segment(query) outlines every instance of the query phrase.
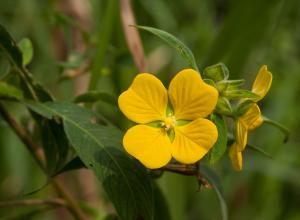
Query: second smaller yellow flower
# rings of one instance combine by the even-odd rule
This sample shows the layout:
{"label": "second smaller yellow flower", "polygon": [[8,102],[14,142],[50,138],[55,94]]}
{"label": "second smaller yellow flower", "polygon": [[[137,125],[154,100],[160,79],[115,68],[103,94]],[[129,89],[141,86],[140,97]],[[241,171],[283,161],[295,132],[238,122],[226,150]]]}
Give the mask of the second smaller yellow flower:
{"label": "second smaller yellow flower", "polygon": [[260,69],[253,84],[252,88],[252,92],[258,95],[258,99],[254,100],[254,102],[248,110],[241,116],[236,120],[236,140],[230,148],[229,153],[232,163],[234,169],[238,171],[242,170],[243,161],[242,152],[245,148],[247,144],[248,135],[249,131],[250,131],[260,126],[263,122],[263,120],[259,106],[255,103],[264,98],[271,86],[272,82],[272,74],[268,70],[266,65],[263,65]]}

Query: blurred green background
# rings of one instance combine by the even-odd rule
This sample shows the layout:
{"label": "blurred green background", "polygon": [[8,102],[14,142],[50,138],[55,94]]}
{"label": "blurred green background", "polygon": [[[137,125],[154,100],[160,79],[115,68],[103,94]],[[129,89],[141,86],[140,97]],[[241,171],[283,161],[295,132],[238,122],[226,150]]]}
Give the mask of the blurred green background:
{"label": "blurred green background", "polygon": [[[265,63],[273,74],[273,84],[269,93],[261,104],[263,114],[282,123],[291,130],[291,137],[288,143],[283,144],[283,135],[277,130],[267,125],[262,126],[250,135],[250,143],[263,149],[272,155],[270,159],[250,150],[246,150],[243,172],[233,172],[227,155],[213,167],[217,171],[221,178],[229,211],[229,219],[238,220],[300,220],[300,156],[299,119],[300,103],[300,1],[296,0],[194,0],[184,1],[162,0],[133,0],[132,4],[136,17],[137,24],[155,27],[170,32],[188,45],[193,52],[201,71],[206,66],[221,62],[227,64],[232,79],[244,78],[248,81],[245,87],[249,88],[260,66]],[[66,1],[44,0],[1,0],[0,5],[0,23],[5,26],[16,40],[26,37],[33,41],[34,57],[29,67],[35,78],[47,87],[58,100],[71,100],[75,95],[85,91],[88,84],[88,73],[77,77],[69,77],[73,70],[88,64],[90,60],[97,60],[97,48],[102,47],[103,39],[108,32],[110,36],[101,69],[100,80],[96,89],[108,92],[116,96],[127,88],[137,71],[126,43],[120,19],[118,3],[107,13],[107,4],[112,0],[70,0]],[[37,167],[29,154],[5,123],[0,118],[0,200],[24,198],[45,198],[52,193],[51,187],[47,187],[36,194],[27,196],[25,194],[37,189],[46,182],[46,178]],[[197,192],[196,179],[174,174],[165,174],[158,181],[168,202],[172,220],[200,220],[221,219],[220,210],[216,195],[212,190],[206,189]],[[114,210],[102,193],[101,187],[88,170],[68,172],[60,177],[78,197],[82,198],[82,205],[99,219]],[[140,32],[148,63],[148,70],[154,72],[167,84],[171,76],[187,65],[180,56],[156,37],[146,32]],[[42,212],[31,207],[0,207],[0,219],[70,219],[69,215],[61,209]],[[116,107],[112,107],[100,102],[95,107],[122,128],[126,129],[129,125]],[[28,114],[18,105],[10,104],[11,113],[18,116],[21,121],[26,121]],[[0,78],[6,70],[7,65],[1,56],[0,65]],[[109,25],[105,25],[105,18],[110,15]]]}

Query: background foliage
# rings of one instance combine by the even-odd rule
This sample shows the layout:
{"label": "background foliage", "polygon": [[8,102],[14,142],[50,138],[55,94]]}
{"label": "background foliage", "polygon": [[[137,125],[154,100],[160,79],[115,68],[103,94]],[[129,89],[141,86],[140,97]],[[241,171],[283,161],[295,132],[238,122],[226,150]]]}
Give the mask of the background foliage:
{"label": "background foliage", "polygon": [[[273,84],[270,92],[263,102],[262,111],[271,118],[281,121],[292,131],[290,141],[283,145],[283,137],[280,132],[264,124],[251,135],[250,143],[259,146],[272,155],[272,160],[250,150],[246,151],[244,170],[239,173],[233,172],[227,156],[213,166],[221,178],[230,219],[292,220],[300,219],[300,178],[298,169],[300,164],[299,131],[299,104],[298,100],[300,77],[299,71],[300,67],[300,34],[300,3],[296,0],[246,0],[242,1],[224,0],[181,1],[161,0],[133,0],[132,5],[136,16],[137,24],[160,28],[171,33],[183,41],[193,52],[201,71],[207,66],[221,61],[229,67],[231,77],[247,79],[251,83],[257,71],[262,64],[267,64],[274,77]],[[25,38],[30,39],[34,50],[32,60],[28,66],[35,78],[50,91],[57,100],[72,101],[76,94],[81,94],[89,87],[95,88],[102,93],[90,97],[92,101],[97,100],[95,107],[98,112],[104,115],[118,127],[124,130],[131,125],[122,115],[115,105],[111,105],[120,92],[127,88],[134,76],[138,72],[127,46],[120,19],[118,1],[92,0],[88,1],[22,0],[0,1],[0,22],[18,42]],[[31,156],[5,122],[0,117],[0,201],[21,198],[43,198],[53,194],[53,189],[48,186],[34,195],[25,195],[43,186],[47,182],[47,178],[36,165]],[[161,192],[165,196],[172,220],[220,219],[219,205],[216,196],[212,190],[204,189],[197,193],[197,183],[195,178],[166,173],[157,181],[163,192],[155,191],[162,198]],[[102,219],[109,213],[113,213],[113,208],[101,186],[89,170],[67,172],[58,177],[82,202],[81,206],[96,219]],[[141,30],[142,40],[148,62],[148,71],[156,73],[167,85],[172,75],[187,65],[176,52],[154,36]],[[62,207],[57,210],[49,209],[44,213],[45,207],[0,207],[0,217],[4,219],[44,219],[71,218]],[[5,107],[25,125],[32,128],[28,112],[23,105],[6,102]],[[86,69],[100,81],[96,84],[89,84],[88,73],[74,77],[77,73],[85,72],[81,68]],[[3,78],[8,69],[8,62],[0,56],[0,77]],[[166,204],[161,204],[159,216],[167,215],[156,219],[168,219]],[[31,53],[24,59],[29,63]],[[25,40],[21,47],[29,47]]]}

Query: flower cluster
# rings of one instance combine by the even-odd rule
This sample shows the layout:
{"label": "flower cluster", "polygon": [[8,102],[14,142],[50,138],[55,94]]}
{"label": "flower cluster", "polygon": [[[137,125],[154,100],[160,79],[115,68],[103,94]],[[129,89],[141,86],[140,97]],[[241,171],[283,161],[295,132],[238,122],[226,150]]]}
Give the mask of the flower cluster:
{"label": "flower cluster", "polygon": [[[227,80],[228,76],[216,73],[214,68],[211,79],[209,70],[205,73],[210,79],[202,80],[200,73],[192,69],[185,69],[179,72],[171,81],[168,90],[164,86],[161,81],[151,74],[147,73],[142,73],[137,75],[129,88],[119,96],[118,102],[121,110],[128,118],[138,124],[129,129],[126,133],[123,139],[123,143],[125,150],[148,168],[153,169],[161,168],[166,165],[173,159],[184,164],[192,164],[198,161],[206,155],[214,145],[218,138],[218,131],[216,125],[207,117],[214,113],[231,117],[235,122],[235,136],[234,143],[230,146],[229,155],[235,170],[242,170],[242,153],[247,143],[248,132],[262,124],[263,120],[259,107],[256,103],[264,97],[270,88],[272,80],[272,75],[264,64],[259,71],[256,78],[251,91],[239,90],[236,88],[241,84],[239,80]],[[230,100],[233,98],[240,98],[236,111],[232,111]]]}

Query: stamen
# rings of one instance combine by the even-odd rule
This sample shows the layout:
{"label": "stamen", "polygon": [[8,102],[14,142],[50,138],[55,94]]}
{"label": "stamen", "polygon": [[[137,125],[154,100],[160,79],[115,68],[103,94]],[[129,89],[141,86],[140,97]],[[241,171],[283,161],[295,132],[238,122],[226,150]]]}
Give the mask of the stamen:
{"label": "stamen", "polygon": [[172,114],[170,115],[164,119],[164,122],[162,122],[162,128],[163,126],[165,130],[168,131],[169,129],[173,129],[175,127],[176,123],[176,121],[175,116],[172,116]]}

